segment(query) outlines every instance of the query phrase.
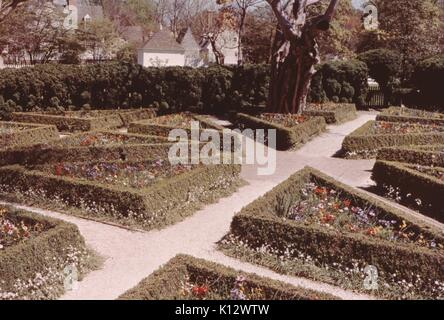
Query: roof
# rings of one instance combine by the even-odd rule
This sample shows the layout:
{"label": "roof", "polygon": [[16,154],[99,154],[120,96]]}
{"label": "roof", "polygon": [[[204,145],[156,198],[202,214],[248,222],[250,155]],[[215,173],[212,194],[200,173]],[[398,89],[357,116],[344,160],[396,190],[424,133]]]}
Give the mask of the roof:
{"label": "roof", "polygon": [[162,30],[158,32],[144,45],[143,50],[158,51],[162,51],[179,52],[184,53],[185,50],[183,46],[176,41],[173,35],[170,31],[166,30]]}
{"label": "roof", "polygon": [[193,35],[191,29],[189,28],[185,34],[181,42],[182,47],[187,51],[199,51],[200,49],[200,47]]}

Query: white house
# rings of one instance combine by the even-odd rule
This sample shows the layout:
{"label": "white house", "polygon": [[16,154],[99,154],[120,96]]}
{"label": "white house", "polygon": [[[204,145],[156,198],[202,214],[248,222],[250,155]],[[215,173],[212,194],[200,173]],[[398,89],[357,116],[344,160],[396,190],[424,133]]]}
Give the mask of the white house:
{"label": "white house", "polygon": [[198,67],[202,66],[203,65],[203,61],[201,57],[201,48],[198,43],[195,39],[190,28],[189,27],[180,43],[185,50],[185,66]]}
{"label": "white house", "polygon": [[183,46],[176,41],[172,33],[167,30],[161,30],[154,35],[142,48],[138,50],[138,63],[145,67],[155,67],[178,66],[185,66],[185,50]]}
{"label": "white house", "polygon": [[[208,38],[204,36],[199,44],[196,40],[189,28],[179,44],[171,32],[166,30],[162,30],[155,34],[143,47],[138,50],[138,63],[145,67],[182,66],[199,67],[208,65],[216,62],[216,59],[213,48]],[[216,46],[224,56],[224,65],[234,65],[238,63],[238,40],[236,32],[227,30],[218,35],[216,42]]]}

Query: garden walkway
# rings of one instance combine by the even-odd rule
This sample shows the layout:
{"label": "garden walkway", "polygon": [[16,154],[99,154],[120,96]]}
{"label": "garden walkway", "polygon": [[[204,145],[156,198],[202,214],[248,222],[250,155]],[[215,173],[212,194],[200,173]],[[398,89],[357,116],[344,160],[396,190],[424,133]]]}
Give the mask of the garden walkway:
{"label": "garden walkway", "polygon": [[105,224],[48,211],[25,207],[18,207],[68,221],[78,226],[88,245],[95,250],[106,259],[102,269],[92,272],[79,284],[79,289],[64,294],[63,299],[114,299],[164,264],[179,253],[188,254],[223,264],[231,267],[288,283],[326,292],[347,299],[364,299],[369,297],[342,290],[336,287],[300,278],[280,275],[267,269],[239,261],[226,256],[216,250],[215,245],[229,230],[232,218],[240,209],[268,191],[297,171],[307,165],[317,168],[343,182],[356,187],[365,187],[371,184],[370,176],[374,161],[368,160],[344,160],[331,157],[340,149],[344,137],[369,120],[376,118],[374,113],[361,112],[356,120],[337,126],[330,126],[328,131],[310,142],[296,152],[278,152],[278,169],[274,176],[257,176],[255,166],[242,166],[242,176],[249,184],[241,188],[231,196],[209,206],[182,222],[159,231],[143,232],[135,232]]}

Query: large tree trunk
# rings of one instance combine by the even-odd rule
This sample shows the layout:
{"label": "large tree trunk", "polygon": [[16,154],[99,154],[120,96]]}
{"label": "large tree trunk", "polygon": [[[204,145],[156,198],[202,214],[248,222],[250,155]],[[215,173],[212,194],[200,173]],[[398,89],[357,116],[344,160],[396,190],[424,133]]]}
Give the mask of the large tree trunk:
{"label": "large tree trunk", "polygon": [[309,19],[307,19],[306,8],[320,0],[295,0],[288,2],[287,7],[279,8],[279,0],[267,0],[271,4],[278,19],[278,26],[273,47],[273,52],[270,89],[268,101],[268,108],[270,112],[283,113],[299,113],[303,112],[306,106],[306,102],[312,78],[315,72],[315,67],[320,61],[319,54],[319,50],[316,38],[319,33],[328,29],[338,0],[331,0],[329,7],[325,14]]}

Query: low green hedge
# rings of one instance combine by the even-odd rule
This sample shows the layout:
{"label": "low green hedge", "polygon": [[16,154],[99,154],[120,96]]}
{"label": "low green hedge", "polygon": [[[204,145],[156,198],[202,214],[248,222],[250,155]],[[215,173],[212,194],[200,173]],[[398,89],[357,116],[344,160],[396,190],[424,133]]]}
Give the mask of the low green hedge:
{"label": "low green hedge", "polygon": [[[81,162],[104,160],[112,161],[115,160],[128,160],[132,161],[141,160],[149,158],[165,158],[172,144],[166,138],[143,135],[118,133],[109,131],[96,131],[98,132],[80,133],[76,134],[60,139],[52,140],[47,143],[24,147],[13,148],[6,150],[0,150],[0,165],[7,165],[16,164],[27,165],[48,163]],[[111,143],[107,145],[93,146],[81,146],[78,142],[96,134],[107,134],[120,137],[123,139],[134,139],[139,142],[126,144],[122,143]]]}
{"label": "low green hedge", "polygon": [[381,148],[386,147],[421,145],[440,144],[444,144],[444,133],[441,132],[437,133],[416,133],[406,134],[402,133],[392,134],[372,134],[371,130],[376,122],[374,121],[369,121],[346,137],[343,142],[342,147],[343,152],[349,153],[367,151],[373,151],[375,152]]}
{"label": "low green hedge", "polygon": [[355,119],[357,116],[357,112],[355,104],[323,104],[319,105],[311,104],[302,114],[313,117],[319,116],[325,118],[327,124],[338,124],[346,122]]}
{"label": "low green hedge", "polygon": [[[323,293],[294,286],[266,278],[260,277],[254,274],[248,274],[215,263],[185,255],[178,255],[161,268],[142,281],[135,287],[120,296],[119,300],[194,300],[198,299],[231,300],[231,290],[236,289],[236,281],[244,276],[243,287],[247,300],[329,300],[338,299],[333,296]],[[183,283],[187,281],[197,287],[205,287],[208,291],[203,295],[199,296],[196,294],[184,292]]]}
{"label": "low green hedge", "polygon": [[377,159],[395,162],[403,162],[422,165],[427,166],[435,166],[444,167],[444,145],[440,146],[427,146],[431,148],[427,149],[413,146],[407,147],[400,147],[382,148],[378,150]]}
{"label": "low green hedge", "polygon": [[[82,211],[82,215],[108,221],[116,220],[119,224],[132,225],[149,230],[154,228],[158,228],[175,223],[193,214],[201,204],[211,202],[232,192],[240,183],[240,165],[201,165],[191,170],[169,178],[159,179],[149,186],[142,189],[137,189],[70,177],[53,175],[31,168],[27,169],[17,165],[0,168],[0,186],[4,194],[12,195],[16,194],[25,195],[29,198],[41,199],[50,206],[65,206],[69,208],[73,207]],[[50,201],[55,201],[54,205]]]}
{"label": "low green hedge", "polygon": [[81,275],[86,253],[85,243],[78,229],[75,225],[25,211],[18,211],[8,208],[6,215],[7,219],[18,222],[23,221],[34,224],[38,223],[44,226],[43,232],[27,240],[0,250],[0,299],[55,299],[65,291],[63,286],[65,277],[64,268],[69,265],[75,265]]}
{"label": "low green hedge", "polygon": [[[0,150],[14,148],[18,146],[31,145],[33,144],[44,143],[52,139],[59,138],[59,134],[56,127],[54,126],[37,125],[25,123],[9,122],[0,122]],[[3,129],[11,132],[3,133]]]}
{"label": "low green hedge", "polygon": [[331,188],[339,192],[345,197],[354,201],[359,206],[365,208],[371,207],[380,212],[383,219],[394,220],[400,224],[404,221],[409,225],[409,232],[413,232],[417,235],[421,234],[428,239],[434,239],[439,247],[444,243],[444,237],[439,229],[364,193],[339,182],[312,168],[307,168],[295,174],[268,193],[241,210],[233,219],[231,226],[230,234],[255,248],[267,247],[280,252],[285,252],[290,248],[294,248],[298,251],[308,255],[323,265],[342,264],[351,265],[353,261],[358,261],[365,265],[372,265],[377,267],[380,277],[396,274],[406,280],[414,282],[417,276],[430,281],[443,281],[444,277],[444,255],[442,249],[434,250],[417,245],[411,242],[396,242],[349,231],[338,231],[337,229],[285,219],[279,213],[299,197],[301,190],[305,184],[310,182],[320,186]]}
{"label": "low green hedge", "polygon": [[377,121],[398,122],[408,122],[425,124],[430,125],[444,125],[444,114],[436,113],[425,111],[405,108],[397,107],[390,107],[379,114],[376,119]]}
{"label": "low green hedge", "polygon": [[124,122],[119,113],[115,112],[115,113],[108,112],[92,117],[81,117],[81,112],[68,113],[61,115],[56,115],[49,113],[17,112],[12,114],[13,120],[22,122],[54,125],[61,131],[73,132],[80,131],[88,131],[112,128],[116,128],[124,126]]}
{"label": "low green hedge", "polygon": [[302,123],[301,124],[291,128],[286,127],[266,121],[248,114],[238,113],[235,117],[234,121],[236,126],[245,129],[250,129],[254,130],[263,129],[265,130],[270,129],[276,129],[276,149],[284,151],[291,149],[295,149],[301,146],[307,142],[313,137],[323,132],[326,128],[326,123],[323,117],[313,117]]}
{"label": "low green hedge", "polygon": [[56,125],[59,130],[68,132],[85,131],[89,131],[110,128],[115,128],[122,127],[123,123],[121,119],[118,115],[110,115],[97,118],[73,118],[55,115],[48,115],[29,112],[27,113],[13,113],[12,117],[14,121],[19,121],[33,123],[47,124]]}
{"label": "low green hedge", "polygon": [[[171,131],[175,129],[182,129],[186,131],[190,136],[191,132],[191,124],[187,127],[178,127],[171,125],[158,124],[156,120],[162,120],[163,116],[156,119],[140,121],[131,123],[128,130],[129,133],[146,134],[156,136],[168,137]],[[199,122],[200,129],[212,129],[217,130],[221,132],[224,128],[210,121],[203,116],[187,113],[182,113],[186,117],[191,117],[192,120]],[[164,117],[168,117],[171,115],[168,115]],[[177,115],[180,116],[181,114]]]}
{"label": "low green hedge", "polygon": [[[391,186],[399,189],[403,195],[402,203],[410,204],[408,203],[419,199],[424,209],[424,213],[436,219],[444,222],[444,208],[443,204],[444,194],[444,182],[436,177],[415,170],[404,163],[385,161],[377,161],[373,169],[372,179],[377,183],[378,187]],[[409,198],[404,196],[410,194]]]}

